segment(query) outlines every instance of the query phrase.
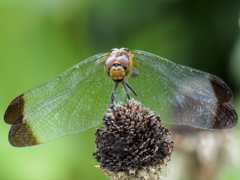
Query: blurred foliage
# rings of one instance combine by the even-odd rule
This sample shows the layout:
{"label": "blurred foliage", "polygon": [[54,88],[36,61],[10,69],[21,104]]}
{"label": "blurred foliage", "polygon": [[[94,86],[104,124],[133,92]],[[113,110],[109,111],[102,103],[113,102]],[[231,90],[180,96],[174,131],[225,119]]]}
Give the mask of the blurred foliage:
{"label": "blurred foliage", "polygon": [[[183,1],[177,0],[161,1],[131,0],[114,1],[104,0],[100,1],[92,0],[44,0],[40,1],[18,0],[0,0],[0,79],[1,85],[0,92],[1,96],[0,109],[2,117],[7,106],[12,99],[23,92],[57,75],[77,63],[97,53],[105,52],[115,47],[127,47],[131,49],[139,49],[159,55],[175,62],[209,72],[222,78],[231,88],[236,96],[234,104],[240,113],[239,92],[240,48],[238,20],[240,3],[236,0],[228,1]],[[36,179],[57,179],[61,180],[70,179],[107,179],[103,173],[91,166],[97,164],[91,154],[95,151],[94,138],[95,128],[75,135],[68,136],[44,145],[26,148],[14,148],[9,145],[7,138],[9,127],[1,120],[1,134],[0,138],[2,143],[0,153],[1,164],[0,169],[0,179]],[[239,169],[231,165],[218,176],[223,180],[240,179]]]}

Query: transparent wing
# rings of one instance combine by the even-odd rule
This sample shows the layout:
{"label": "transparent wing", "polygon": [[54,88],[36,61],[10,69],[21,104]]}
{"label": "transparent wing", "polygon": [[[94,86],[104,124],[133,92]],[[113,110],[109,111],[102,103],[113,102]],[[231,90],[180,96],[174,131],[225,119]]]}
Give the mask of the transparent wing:
{"label": "transparent wing", "polygon": [[142,51],[132,51],[135,66],[138,72],[138,77],[129,77],[126,80],[129,84],[137,93],[142,103],[147,107],[159,114],[164,122],[179,125],[187,125],[199,128],[208,129],[225,129],[233,127],[237,122],[237,114],[230,102],[232,98],[232,92],[222,80],[210,74],[184,66],[178,65],[158,56]]}
{"label": "transparent wing", "polygon": [[64,72],[59,76],[48,81],[24,93],[12,101],[7,110],[4,117],[6,122],[13,125],[10,131],[9,138],[11,144],[15,146],[28,146],[47,142],[68,134],[77,133],[95,126],[101,123],[101,120],[106,110],[109,99],[113,86],[113,81],[104,72],[103,66],[109,54],[99,54],[87,59]]}

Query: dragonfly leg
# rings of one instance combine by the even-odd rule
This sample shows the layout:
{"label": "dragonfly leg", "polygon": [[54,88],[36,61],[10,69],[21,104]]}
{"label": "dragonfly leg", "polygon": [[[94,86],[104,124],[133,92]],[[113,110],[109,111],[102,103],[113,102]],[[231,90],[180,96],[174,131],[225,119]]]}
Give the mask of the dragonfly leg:
{"label": "dragonfly leg", "polygon": [[113,103],[114,99],[116,95],[117,88],[119,83],[117,82],[115,82],[113,90],[110,96],[109,103],[108,102],[108,107],[110,107]]}
{"label": "dragonfly leg", "polygon": [[140,103],[140,99],[135,90],[125,81],[123,81],[123,85],[126,92],[126,94],[129,100],[130,100],[130,96],[128,92],[128,90],[129,88],[132,92],[137,98]]}
{"label": "dragonfly leg", "polygon": [[126,93],[126,94],[125,98],[127,95],[127,99],[130,100],[130,96],[128,90],[127,82],[126,81],[122,81],[122,83]]}

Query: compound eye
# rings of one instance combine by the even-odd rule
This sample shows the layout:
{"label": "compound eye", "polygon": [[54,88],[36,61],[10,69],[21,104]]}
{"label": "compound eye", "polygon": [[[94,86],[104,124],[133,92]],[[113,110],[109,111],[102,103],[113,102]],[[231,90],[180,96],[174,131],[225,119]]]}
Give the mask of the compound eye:
{"label": "compound eye", "polygon": [[128,52],[130,50],[127,48],[123,47],[120,49]]}
{"label": "compound eye", "polygon": [[130,64],[129,60],[125,57],[121,56],[117,58],[117,62],[123,66],[126,66]]}
{"label": "compound eye", "polygon": [[105,66],[110,67],[117,61],[116,57],[111,57],[107,59],[105,63]]}

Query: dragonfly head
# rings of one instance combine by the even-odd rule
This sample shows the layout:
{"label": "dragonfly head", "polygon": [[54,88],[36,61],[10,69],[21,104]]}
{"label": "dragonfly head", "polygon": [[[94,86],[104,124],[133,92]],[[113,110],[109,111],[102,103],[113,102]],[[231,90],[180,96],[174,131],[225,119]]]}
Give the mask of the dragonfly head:
{"label": "dragonfly head", "polygon": [[105,72],[111,77],[113,81],[120,82],[124,80],[125,76],[127,76],[131,74],[133,68],[132,61],[132,57],[129,49],[125,48],[123,48],[119,49],[115,48],[110,51],[109,52],[110,55],[108,59],[106,60],[105,65]]}

